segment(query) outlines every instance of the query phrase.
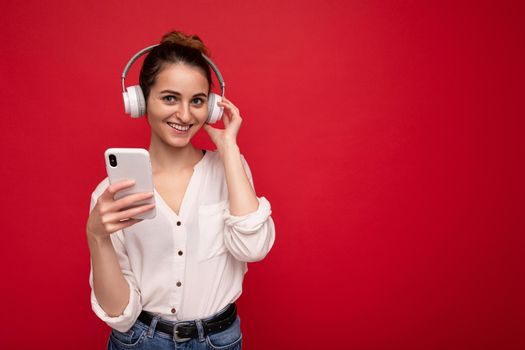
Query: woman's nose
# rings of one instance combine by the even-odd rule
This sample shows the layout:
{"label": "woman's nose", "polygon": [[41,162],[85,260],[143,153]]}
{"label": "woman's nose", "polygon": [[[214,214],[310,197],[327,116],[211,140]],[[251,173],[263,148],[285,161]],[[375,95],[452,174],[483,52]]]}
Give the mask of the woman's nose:
{"label": "woman's nose", "polygon": [[179,108],[176,114],[177,118],[183,123],[184,123],[188,124],[191,120],[191,116],[190,114],[189,107],[183,104],[181,104],[180,103]]}

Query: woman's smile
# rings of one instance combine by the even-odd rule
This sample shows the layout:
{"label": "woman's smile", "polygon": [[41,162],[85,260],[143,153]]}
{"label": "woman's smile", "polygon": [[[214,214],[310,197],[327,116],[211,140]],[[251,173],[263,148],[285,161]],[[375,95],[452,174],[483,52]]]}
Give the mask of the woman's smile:
{"label": "woman's smile", "polygon": [[178,123],[167,122],[168,126],[176,133],[182,134],[186,134],[193,124],[186,125],[176,124]]}

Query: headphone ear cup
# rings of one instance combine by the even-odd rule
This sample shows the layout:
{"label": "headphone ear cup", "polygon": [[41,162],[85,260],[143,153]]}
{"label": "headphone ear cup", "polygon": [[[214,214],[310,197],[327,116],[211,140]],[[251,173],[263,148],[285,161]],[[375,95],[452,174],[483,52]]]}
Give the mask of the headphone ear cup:
{"label": "headphone ear cup", "polygon": [[125,109],[125,114],[130,114],[132,118],[138,118],[144,115],[146,111],[146,107],[145,100],[143,93],[139,85],[134,85],[136,86],[131,86],[127,88],[127,92],[123,92],[123,96]]}
{"label": "headphone ear cup", "polygon": [[210,93],[208,100],[208,115],[207,124],[211,124],[215,123],[222,118],[224,108],[217,105],[217,103],[222,101],[222,97],[221,96],[214,93]]}

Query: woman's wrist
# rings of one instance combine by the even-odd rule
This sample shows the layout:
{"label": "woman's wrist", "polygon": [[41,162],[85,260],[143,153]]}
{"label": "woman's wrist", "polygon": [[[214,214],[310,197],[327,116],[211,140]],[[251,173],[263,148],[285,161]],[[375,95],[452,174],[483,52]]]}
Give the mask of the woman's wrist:
{"label": "woman's wrist", "polygon": [[90,247],[95,246],[100,246],[105,245],[109,243],[111,244],[111,239],[109,235],[101,237],[87,231],[87,236],[88,244]]}
{"label": "woman's wrist", "polygon": [[230,140],[232,141],[226,141],[222,143],[221,144],[218,148],[219,153],[221,157],[223,157],[227,154],[235,153],[234,154],[240,153],[240,150],[235,140]]}

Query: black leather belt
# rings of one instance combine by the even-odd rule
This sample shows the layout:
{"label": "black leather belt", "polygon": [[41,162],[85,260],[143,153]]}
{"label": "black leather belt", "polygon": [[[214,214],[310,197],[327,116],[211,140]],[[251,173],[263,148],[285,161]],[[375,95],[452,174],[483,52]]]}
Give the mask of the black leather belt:
{"label": "black leather belt", "polygon": [[[185,341],[198,337],[198,330],[195,321],[188,321],[178,322],[175,324],[159,319],[154,329],[170,335],[177,341]],[[226,310],[210,318],[201,320],[205,336],[209,334],[216,333],[226,329],[232,325],[236,319],[237,315],[237,311],[235,303],[231,303]],[[149,326],[153,320],[155,315],[146,311],[142,311],[138,318],[142,322]]]}

